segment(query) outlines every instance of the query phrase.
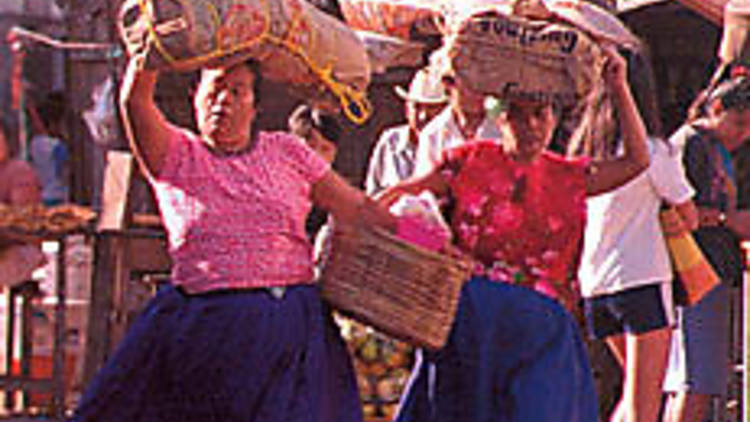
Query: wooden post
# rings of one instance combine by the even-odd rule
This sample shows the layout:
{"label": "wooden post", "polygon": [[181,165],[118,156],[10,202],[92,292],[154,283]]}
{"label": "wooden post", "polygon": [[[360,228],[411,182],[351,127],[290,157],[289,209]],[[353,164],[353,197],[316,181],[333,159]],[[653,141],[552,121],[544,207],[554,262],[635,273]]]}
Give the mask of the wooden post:
{"label": "wooden post", "polygon": [[[745,275],[742,288],[743,341],[742,348],[742,383],[743,387],[742,408],[742,421],[750,421],[750,378],[748,375],[748,368],[750,364],[750,269],[747,269]],[[750,264],[750,241],[745,241],[742,245],[745,252],[746,263]]]}
{"label": "wooden post", "polygon": [[83,380],[87,385],[107,358],[114,343],[111,336],[112,330],[120,318],[117,311],[120,307],[123,285],[127,282],[125,238],[115,234],[125,229],[128,218],[128,200],[134,169],[134,162],[132,154],[120,151],[109,151],[107,159],[102,197],[102,207],[97,229],[93,277],[91,284],[91,299],[88,324]]}

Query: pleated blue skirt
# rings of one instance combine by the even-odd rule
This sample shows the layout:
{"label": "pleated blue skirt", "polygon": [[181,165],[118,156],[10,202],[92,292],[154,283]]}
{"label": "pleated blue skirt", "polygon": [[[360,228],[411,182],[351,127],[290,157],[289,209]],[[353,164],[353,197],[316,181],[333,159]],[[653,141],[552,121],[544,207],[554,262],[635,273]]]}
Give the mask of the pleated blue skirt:
{"label": "pleated blue skirt", "polygon": [[597,401],[594,382],[586,350],[575,321],[566,310],[555,301],[527,288],[476,277],[464,285],[454,325],[445,348],[435,351],[421,350],[410,382],[400,404],[396,421],[401,422],[597,422]]}
{"label": "pleated blue skirt", "polygon": [[157,294],[134,324],[116,352],[89,386],[76,410],[73,421],[226,422],[277,421],[282,422],[358,422],[362,420],[362,412],[354,375],[347,351],[327,308],[321,301],[316,286],[306,285],[289,288],[281,299],[274,298],[267,289],[216,292],[199,295],[187,295],[172,287],[167,287]]}

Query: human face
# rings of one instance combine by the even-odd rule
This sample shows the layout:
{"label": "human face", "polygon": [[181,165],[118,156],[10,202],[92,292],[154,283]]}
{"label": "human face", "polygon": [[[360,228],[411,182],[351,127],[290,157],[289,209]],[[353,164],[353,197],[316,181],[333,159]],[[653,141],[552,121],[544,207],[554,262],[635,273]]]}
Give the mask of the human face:
{"label": "human face", "polygon": [[446,106],[442,103],[419,103],[412,101],[407,101],[406,106],[406,114],[407,120],[412,131],[417,134]]}
{"label": "human face", "polygon": [[309,147],[319,155],[327,162],[330,164],[334,162],[337,152],[337,145],[323,136],[317,129],[311,129],[309,136],[307,136],[306,141]]}
{"label": "human face", "polygon": [[511,100],[505,113],[511,140],[515,144],[510,146],[510,152],[522,161],[531,161],[539,157],[551,141],[557,123],[557,119],[551,104],[535,102]]}
{"label": "human face", "polygon": [[256,115],[254,90],[255,76],[251,69],[242,64],[229,67],[206,69],[202,71],[200,82],[194,98],[194,105],[198,129],[204,140],[215,148],[228,152],[242,150],[250,144],[251,127]]}
{"label": "human face", "polygon": [[716,112],[713,120],[715,125],[714,132],[717,137],[730,152],[740,147],[750,135],[750,109],[731,109],[733,110],[719,111]]}

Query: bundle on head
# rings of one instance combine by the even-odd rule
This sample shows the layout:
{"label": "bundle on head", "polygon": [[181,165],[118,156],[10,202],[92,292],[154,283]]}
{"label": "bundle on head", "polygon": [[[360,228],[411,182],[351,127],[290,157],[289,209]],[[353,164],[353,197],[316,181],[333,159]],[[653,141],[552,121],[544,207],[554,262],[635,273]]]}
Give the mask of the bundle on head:
{"label": "bundle on head", "polygon": [[355,29],[369,31],[391,36],[406,40],[434,35],[439,35],[437,24],[440,20],[444,2],[449,4],[452,0],[445,1],[439,0],[341,0],[339,5],[347,23]]}
{"label": "bundle on head", "polygon": [[306,96],[340,103],[348,117],[357,122],[364,121],[371,111],[364,93],[371,77],[368,56],[362,43],[353,31],[343,23],[301,0],[126,0],[120,8],[119,27],[122,38],[130,55],[146,54],[146,66],[153,68],[168,68],[176,70],[191,70],[199,67],[233,63],[250,58],[257,60],[265,77],[292,85]]}
{"label": "bundle on head", "polygon": [[499,1],[473,0],[461,7],[457,6],[445,18],[443,55],[453,73],[476,91],[503,98],[520,98],[555,103],[562,112],[559,130],[565,134],[563,148],[572,154],[589,154],[594,148],[594,141],[609,143],[614,136],[613,110],[601,76],[604,60],[602,49],[604,43],[626,44],[631,47],[637,44],[637,39],[613,16],[602,9],[587,3],[574,1],[504,0]]}

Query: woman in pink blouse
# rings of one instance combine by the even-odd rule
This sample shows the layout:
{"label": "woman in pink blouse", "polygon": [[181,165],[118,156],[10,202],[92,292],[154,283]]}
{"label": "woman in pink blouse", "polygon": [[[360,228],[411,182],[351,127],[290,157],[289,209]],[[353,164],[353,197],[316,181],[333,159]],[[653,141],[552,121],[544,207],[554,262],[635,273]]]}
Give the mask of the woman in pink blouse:
{"label": "woman in pink blouse", "polygon": [[152,100],[158,73],[143,69],[137,56],[128,65],[121,91],[121,107],[130,141],[154,189],[167,232],[173,265],[171,285],[158,293],[105,368],[91,384],[73,419],[77,421],[267,421],[342,422],[361,421],[362,415],[355,380],[346,350],[314,283],[311,246],[305,234],[305,218],[314,203],[346,223],[360,218],[371,223],[392,228],[392,217],[341,178],[299,138],[283,133],[254,131],[259,74],[255,63],[203,69],[193,102],[199,134],[170,125]]}
{"label": "woman in pink blouse", "polygon": [[455,245],[477,261],[476,275],[464,286],[452,332],[444,349],[422,352],[396,419],[402,422],[499,422],[597,422],[596,394],[585,350],[576,323],[560,304],[575,306],[577,293],[571,280],[575,273],[576,257],[585,221],[585,196],[615,188],[641,173],[649,164],[645,130],[627,82],[625,60],[613,49],[609,49],[603,75],[617,107],[626,152],[619,160],[602,162],[566,158],[547,151],[558,121],[553,104],[525,98],[504,98],[507,107],[501,118],[506,129],[502,144],[480,141],[446,151],[440,164],[427,176],[407,182],[386,192],[379,200],[388,205],[405,193],[416,194],[426,189],[447,200]]}

